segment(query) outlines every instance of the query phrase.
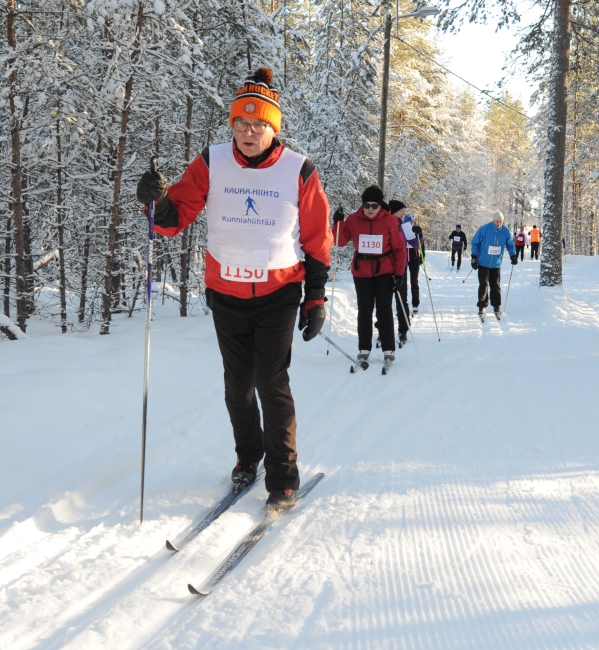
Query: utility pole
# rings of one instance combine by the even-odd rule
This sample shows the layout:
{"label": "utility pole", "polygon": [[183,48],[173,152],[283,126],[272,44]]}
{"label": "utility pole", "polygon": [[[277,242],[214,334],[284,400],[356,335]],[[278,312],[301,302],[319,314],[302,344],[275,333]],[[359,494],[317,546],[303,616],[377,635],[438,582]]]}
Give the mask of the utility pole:
{"label": "utility pole", "polygon": [[387,112],[388,106],[389,74],[390,60],[390,47],[392,23],[392,17],[390,12],[387,12],[385,21],[384,42],[384,57],[382,87],[381,104],[381,109],[379,137],[378,185],[384,192],[385,161],[386,147]]}
{"label": "utility pole", "polygon": [[[381,101],[381,109],[379,139],[379,152],[378,171],[377,178],[379,187],[384,191],[385,160],[386,154],[386,139],[389,81],[390,53],[391,32],[393,21],[391,14],[388,10],[385,17],[383,71]],[[424,18],[428,16],[434,16],[441,12],[437,7],[425,6],[418,10],[404,15],[396,15],[395,20],[399,22],[399,19],[413,17],[417,17]],[[396,3],[396,13],[399,9],[398,3]]]}

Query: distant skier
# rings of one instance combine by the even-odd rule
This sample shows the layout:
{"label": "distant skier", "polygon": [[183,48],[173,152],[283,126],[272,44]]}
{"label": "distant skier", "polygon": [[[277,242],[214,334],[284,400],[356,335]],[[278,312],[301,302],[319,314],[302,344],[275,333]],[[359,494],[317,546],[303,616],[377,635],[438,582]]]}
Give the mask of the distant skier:
{"label": "distant skier", "polygon": [[400,289],[404,281],[406,253],[405,243],[398,231],[396,220],[384,206],[384,196],[382,191],[376,184],[365,189],[362,195],[362,205],[357,211],[350,214],[344,222],[340,222],[339,246],[342,247],[352,240],[355,250],[351,267],[355,285],[358,305],[358,326],[359,350],[358,359],[366,361],[372,348],[373,326],[372,317],[376,305],[376,315],[385,361],[393,361],[395,349],[392,303],[394,291]]}
{"label": "distant skier", "polygon": [[539,260],[539,251],[540,243],[542,236],[542,232],[538,229],[536,225],[533,225],[533,228],[529,231],[528,235],[530,239],[531,253],[531,260],[534,259]]}
{"label": "distant skier", "polygon": [[524,247],[528,245],[528,238],[522,225],[519,230],[514,237],[516,250],[516,255],[519,256],[522,262],[524,258]]}
{"label": "distant skier", "polygon": [[467,246],[467,239],[465,234],[462,230],[460,224],[457,224],[455,230],[450,234],[449,238],[452,243],[451,262],[452,268],[454,267],[456,254],[457,254],[457,271],[460,271],[461,265],[462,251],[466,252]]}
{"label": "distant skier", "polygon": [[[146,172],[138,184],[137,196],[144,206],[155,200],[155,221],[157,233],[173,237],[193,222],[206,207],[207,241],[205,276],[207,302],[213,313],[213,319],[224,368],[225,401],[233,429],[237,461],[230,477],[239,490],[255,481],[258,466],[263,456],[266,471],[267,509],[275,511],[293,506],[300,482],[297,464],[295,408],[288,377],[293,333],[299,309],[299,326],[307,342],[317,335],[325,321],[325,284],[328,278],[332,235],[329,225],[329,205],[312,161],[284,146],[278,139],[282,119],[278,92],[272,87],[272,71],[261,67],[238,88],[230,108],[229,123],[233,131],[233,141],[206,147],[185,170],[181,179],[167,188],[167,179],[157,172]],[[261,197],[261,210],[265,223],[249,225],[238,219],[239,197],[225,190],[229,186],[259,191],[269,187],[277,190]],[[169,388],[176,400],[176,385]]]}
{"label": "distant skier", "polygon": [[[410,319],[410,313],[407,294],[408,290],[407,282],[403,282],[399,290],[394,292],[395,296],[396,311],[398,326],[399,343],[400,349],[407,341],[407,332],[409,331]],[[406,211],[406,207],[403,202],[396,200],[391,200],[389,203],[389,211],[397,218],[399,231],[406,244],[406,250],[405,267],[407,273],[408,263],[408,252],[406,236],[402,228],[404,218]]]}
{"label": "distant skier", "polygon": [[409,214],[404,214],[402,228],[407,241],[408,253],[408,264],[410,275],[411,300],[414,315],[418,312],[420,302],[419,281],[418,279],[420,266],[423,264],[425,255],[425,243],[422,228],[416,224],[413,215]]}
{"label": "distant skier", "polygon": [[499,318],[501,302],[501,264],[506,246],[510,257],[512,265],[517,265],[518,261],[511,231],[503,224],[505,216],[499,211],[494,211],[491,216],[491,222],[480,227],[471,241],[471,264],[473,269],[478,271],[479,284],[478,299],[479,317],[484,320],[485,310],[489,303],[489,285],[490,287],[490,301],[497,319]]}

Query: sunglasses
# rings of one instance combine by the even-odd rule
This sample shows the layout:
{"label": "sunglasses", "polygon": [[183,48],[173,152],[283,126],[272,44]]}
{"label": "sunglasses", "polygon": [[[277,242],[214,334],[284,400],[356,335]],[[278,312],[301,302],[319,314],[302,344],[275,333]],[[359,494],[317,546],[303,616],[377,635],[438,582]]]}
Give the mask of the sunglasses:
{"label": "sunglasses", "polygon": [[363,203],[363,208],[366,210],[376,210],[379,206],[380,204],[376,202],[372,202],[374,203]]}

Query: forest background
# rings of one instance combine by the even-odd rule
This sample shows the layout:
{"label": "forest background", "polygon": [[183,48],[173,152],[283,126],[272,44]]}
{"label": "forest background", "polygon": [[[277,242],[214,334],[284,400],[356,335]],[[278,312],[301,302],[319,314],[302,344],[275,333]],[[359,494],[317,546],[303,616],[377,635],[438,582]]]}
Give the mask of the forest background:
{"label": "forest background", "polygon": [[[161,170],[173,183],[204,146],[229,140],[228,106],[246,74],[265,64],[273,69],[281,98],[283,118],[282,141],[314,161],[333,209],[343,204],[346,214],[358,207],[361,191],[376,179],[385,14],[396,6],[360,0],[142,0],[34,0],[22,3],[5,0],[0,55],[4,71],[0,88],[0,293],[0,338],[15,338],[14,319],[23,333],[31,315],[52,319],[63,332],[94,329],[109,334],[111,317],[144,308],[148,226],[134,195],[137,182],[153,154],[158,154]],[[527,118],[521,103],[504,90],[494,102],[473,90],[458,89],[443,66],[446,58],[436,43],[434,23],[420,19],[402,19],[398,38],[392,40],[385,188],[387,198],[401,198],[423,227],[429,248],[445,250],[456,222],[471,236],[493,208],[503,211],[508,227],[543,225],[543,198],[549,116],[553,9],[561,0],[540,1],[537,23],[522,27],[522,39],[513,56],[539,90],[533,96],[534,114]],[[599,45],[599,10],[592,0],[568,1],[572,15],[562,233],[566,254],[597,254],[597,191],[599,179],[599,129],[596,98]],[[155,278],[162,300],[177,301],[182,317],[204,307],[203,260],[206,243],[205,221],[200,219],[174,239],[156,237]],[[508,0],[472,0],[474,19],[517,23]],[[458,29],[457,17],[446,11],[439,20],[449,29]],[[416,8],[419,3],[402,0],[397,7],[403,14]]]}

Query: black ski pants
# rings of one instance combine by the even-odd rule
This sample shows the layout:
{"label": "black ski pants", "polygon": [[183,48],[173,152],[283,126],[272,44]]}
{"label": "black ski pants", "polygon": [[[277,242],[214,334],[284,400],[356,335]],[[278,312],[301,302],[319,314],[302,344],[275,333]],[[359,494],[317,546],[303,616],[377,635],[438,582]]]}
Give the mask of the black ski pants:
{"label": "black ski pants", "polygon": [[[420,257],[417,256],[412,259],[408,263],[410,279],[411,297],[413,308],[418,308],[420,303],[420,296],[418,280],[420,265]],[[408,278],[404,278],[405,281]]]}
{"label": "black ski pants", "polygon": [[356,290],[358,309],[357,323],[359,342],[359,350],[372,350],[373,325],[372,317],[376,304],[376,318],[383,351],[395,350],[395,342],[392,303],[393,291],[393,274],[384,274],[372,277],[353,277]]}
{"label": "black ski pants", "polygon": [[539,259],[539,248],[540,242],[531,242],[530,247],[531,245],[531,260],[534,259]]}
{"label": "black ski pants", "polygon": [[[408,291],[408,287],[406,282],[406,278],[404,276],[404,281],[399,291],[401,298],[401,302],[400,302],[397,292],[394,292],[398,325],[398,333],[402,335],[408,332],[410,321],[408,299],[407,295]],[[401,303],[403,303],[404,310],[407,317],[407,322],[403,312]]]}
{"label": "black ski pants", "polygon": [[459,270],[461,266],[462,252],[462,246],[459,247],[461,248],[452,248],[451,260],[452,266],[454,266],[456,253],[457,255],[457,269]]}
{"label": "black ski pants", "polygon": [[490,301],[493,309],[501,307],[501,268],[490,268],[479,266],[478,271],[479,286],[478,293],[478,300],[477,307],[485,309],[489,303],[489,286],[490,288]]}
{"label": "black ski pants", "polygon": [[524,246],[520,246],[516,245],[516,257],[520,257],[520,260],[523,261],[524,257]]}
{"label": "black ski pants", "polygon": [[[241,462],[251,463],[264,458],[266,473],[266,489],[287,488],[297,490],[299,486],[296,445],[296,421],[294,401],[290,389],[288,371],[291,360],[291,347],[298,308],[302,294],[301,283],[292,283],[268,295],[249,299],[242,299],[206,289],[207,301],[212,311],[219,347],[223,358],[225,393],[225,401],[233,428],[236,455]],[[261,401],[263,426],[261,421],[256,392]]]}

